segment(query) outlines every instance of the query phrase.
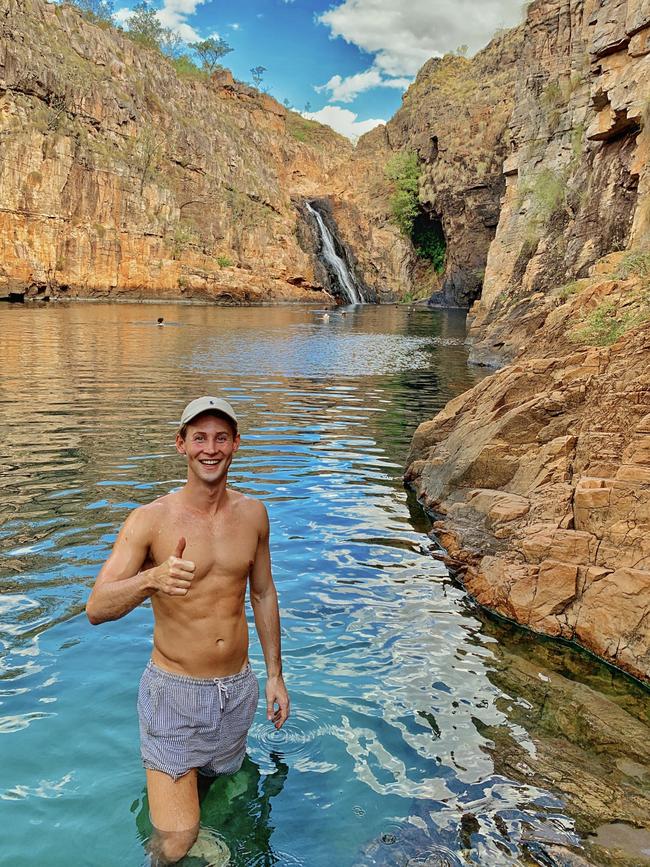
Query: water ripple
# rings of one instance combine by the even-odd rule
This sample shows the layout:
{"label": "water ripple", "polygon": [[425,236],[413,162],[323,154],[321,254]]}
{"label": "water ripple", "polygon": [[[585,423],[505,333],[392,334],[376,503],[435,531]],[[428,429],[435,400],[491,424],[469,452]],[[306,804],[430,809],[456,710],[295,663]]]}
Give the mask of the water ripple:
{"label": "water ripple", "polygon": [[[211,802],[211,828],[225,835],[236,867],[403,865],[514,864],[550,841],[577,842],[572,822],[557,799],[530,780],[522,784],[497,772],[500,751],[533,756],[536,743],[517,711],[525,707],[495,682],[497,640],[430,552],[426,519],[402,486],[401,473],[413,430],[482,375],[467,368],[463,316],[389,307],[333,312],[326,327],[310,308],[227,309],[164,306],[64,305],[48,308],[0,307],[4,354],[0,406],[3,434],[0,457],[0,760],[3,771],[3,856],[18,864],[33,824],[46,824],[38,802],[48,800],[47,834],[40,834],[35,858],[46,864],[90,863],[84,853],[106,846],[92,863],[140,864],[143,833],[135,827],[131,806],[142,787],[134,712],[138,678],[150,650],[151,608],[144,605],[121,620],[93,630],[81,615],[88,591],[125,518],[134,507],[183,484],[184,468],[173,446],[177,419],[188,400],[200,393],[226,393],[241,417],[242,444],[231,472],[232,487],[265,500],[271,517],[274,572],[282,609],[284,664],[293,704],[292,716],[279,733],[259,714],[249,736],[250,759]],[[252,642],[251,661],[260,673],[264,666],[259,643]],[[151,327],[159,314],[175,327]]]}

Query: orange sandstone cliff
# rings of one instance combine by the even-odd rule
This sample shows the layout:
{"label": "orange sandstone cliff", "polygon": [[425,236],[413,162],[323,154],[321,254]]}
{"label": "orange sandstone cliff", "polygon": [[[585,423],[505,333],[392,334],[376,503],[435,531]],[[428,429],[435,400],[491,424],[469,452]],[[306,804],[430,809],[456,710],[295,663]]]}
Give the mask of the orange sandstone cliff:
{"label": "orange sandstone cliff", "polygon": [[328,128],[306,120],[256,90],[234,81],[225,70],[211,78],[179,76],[163,56],[138,46],[118,31],[87,22],[74,8],[35,0],[5,0],[0,6],[0,296],[9,297],[125,296],[130,297],[188,297],[227,302],[322,299],[323,281],[297,203],[322,193],[332,169],[350,158],[352,144]]}
{"label": "orange sandstone cliff", "polygon": [[481,604],[536,631],[574,641],[643,680],[650,680],[650,178],[648,163],[650,139],[650,7],[639,0],[538,0],[529,5],[519,60],[515,104],[507,129],[510,151],[503,165],[505,188],[494,239],[489,246],[482,296],[470,311],[472,351],[477,361],[503,367],[417,429],[408,461],[406,479],[438,517],[434,529],[471,593]]}

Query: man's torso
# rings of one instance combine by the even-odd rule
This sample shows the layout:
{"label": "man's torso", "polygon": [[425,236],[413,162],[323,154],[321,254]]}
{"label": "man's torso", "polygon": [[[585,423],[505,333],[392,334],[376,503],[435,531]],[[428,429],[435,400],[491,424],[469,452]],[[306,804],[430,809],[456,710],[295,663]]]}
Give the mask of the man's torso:
{"label": "man's torso", "polygon": [[172,596],[159,592],[151,596],[155,619],[153,661],[156,665],[173,672],[199,677],[224,677],[242,671],[248,660],[248,631],[244,605],[248,577],[255,559],[259,538],[259,526],[255,518],[254,501],[229,490],[215,517],[185,508],[181,492],[164,497],[150,505],[152,530],[148,561],[143,568],[161,565],[175,550],[179,539],[184,536],[187,544],[181,558],[195,563],[194,577],[186,596]]}

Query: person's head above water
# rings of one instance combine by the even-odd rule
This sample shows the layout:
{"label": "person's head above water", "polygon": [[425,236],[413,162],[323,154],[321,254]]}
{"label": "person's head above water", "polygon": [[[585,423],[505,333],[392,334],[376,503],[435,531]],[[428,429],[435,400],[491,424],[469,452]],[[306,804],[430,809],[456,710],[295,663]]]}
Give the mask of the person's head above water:
{"label": "person's head above water", "polygon": [[232,429],[233,437],[236,437],[238,433],[238,419],[232,406],[224,399],[212,396],[204,396],[193,400],[184,409],[180,419],[179,432],[181,439],[185,439],[188,425],[198,416],[204,413],[211,413],[226,420]]}
{"label": "person's head above water", "polygon": [[158,317],[157,322],[158,325],[161,326],[164,324],[164,317]]}

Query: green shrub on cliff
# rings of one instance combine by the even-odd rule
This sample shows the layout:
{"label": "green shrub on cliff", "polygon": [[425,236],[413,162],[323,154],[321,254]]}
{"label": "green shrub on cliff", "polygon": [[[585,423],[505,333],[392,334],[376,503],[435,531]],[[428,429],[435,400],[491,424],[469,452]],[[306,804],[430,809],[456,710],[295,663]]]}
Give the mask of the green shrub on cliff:
{"label": "green shrub on cliff", "polygon": [[95,23],[113,24],[113,19],[114,5],[112,0],[66,0],[69,4],[75,7],[82,13],[83,17]]}
{"label": "green shrub on cliff", "polygon": [[386,177],[394,183],[395,191],[391,197],[390,202],[391,211],[394,221],[404,235],[411,237],[414,222],[419,212],[419,187],[420,165],[417,155],[410,151],[401,151],[393,155],[389,160],[385,169]]}
{"label": "green shrub on cliff", "polygon": [[614,276],[618,279],[626,280],[634,276],[640,277],[644,285],[650,284],[650,252],[642,252],[632,251],[625,255]]}
{"label": "green shrub on cliff", "polygon": [[646,293],[634,296],[631,304],[626,305],[627,309],[619,310],[617,306],[613,301],[607,300],[602,302],[590,313],[584,318],[582,327],[574,330],[570,336],[576,341],[590,345],[605,346],[613,344],[626,332],[650,320],[650,297]]}
{"label": "green shrub on cliff", "polygon": [[412,240],[418,257],[429,260],[437,274],[443,272],[446,252],[446,244],[443,232],[437,224],[431,223],[427,219],[422,220],[416,219],[413,229]]}
{"label": "green shrub on cliff", "polygon": [[199,79],[206,79],[207,77],[206,73],[193,62],[187,54],[182,54],[178,57],[172,58],[171,61],[177,74],[182,78]]}
{"label": "green shrub on cliff", "polygon": [[566,204],[567,178],[565,173],[556,172],[551,169],[544,169],[525,178],[522,183],[518,198],[518,205],[519,209],[528,199],[530,220],[533,227],[541,227],[547,225],[551,217]]}
{"label": "green shrub on cliff", "polygon": [[209,37],[208,39],[194,43],[190,43],[189,47],[195,51],[201,61],[203,70],[209,74],[213,73],[220,65],[220,59],[233,50],[222,38]]}
{"label": "green shrub on cliff", "polygon": [[127,34],[133,41],[147,48],[159,49],[165,30],[158,18],[156,9],[146,0],[142,0],[133,7],[133,13],[127,20],[128,29]]}
{"label": "green shrub on cliff", "polygon": [[419,258],[429,260],[437,273],[443,272],[446,250],[446,243],[440,224],[430,220],[421,207],[419,200],[419,187],[421,168],[420,162],[415,152],[403,151],[392,155],[385,168],[386,177],[393,182],[395,189],[389,201],[393,220],[403,234],[410,239]]}

